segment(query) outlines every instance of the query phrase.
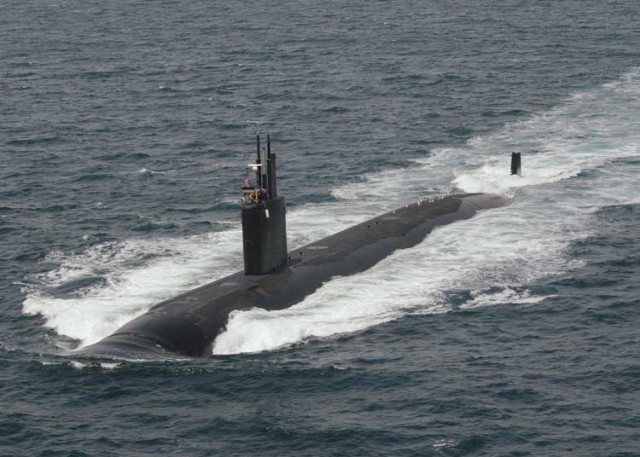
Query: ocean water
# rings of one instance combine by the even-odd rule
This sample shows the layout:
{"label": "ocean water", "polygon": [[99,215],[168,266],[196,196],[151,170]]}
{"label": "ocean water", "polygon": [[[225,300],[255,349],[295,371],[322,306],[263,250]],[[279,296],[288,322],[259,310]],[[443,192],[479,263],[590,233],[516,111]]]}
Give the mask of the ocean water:
{"label": "ocean water", "polygon": [[[0,11],[0,456],[363,456],[640,456],[640,287],[640,44],[638,4],[632,0],[494,1],[389,1],[268,2],[73,0],[27,2],[3,0]],[[496,192],[510,197],[510,205],[437,230],[416,247],[397,252],[362,274],[334,279],[294,307],[273,313],[258,309],[233,314],[210,357],[161,361],[90,359],[74,356],[74,349],[97,341],[157,302],[242,268],[238,199],[256,130],[270,134],[279,157],[279,186],[288,199],[289,245],[299,246],[419,198],[455,192]],[[508,176],[511,151],[523,153],[523,177]]]}

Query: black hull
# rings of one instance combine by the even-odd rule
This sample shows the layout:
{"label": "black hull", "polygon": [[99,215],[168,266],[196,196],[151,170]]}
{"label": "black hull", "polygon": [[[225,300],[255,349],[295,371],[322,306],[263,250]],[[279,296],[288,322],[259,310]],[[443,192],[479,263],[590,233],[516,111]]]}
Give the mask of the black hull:
{"label": "black hull", "polygon": [[124,357],[165,357],[177,354],[188,356],[211,355],[214,339],[224,330],[230,313],[235,310],[243,310],[256,307],[271,310],[283,309],[297,304],[334,276],[347,276],[367,270],[396,250],[411,247],[422,241],[435,227],[470,218],[480,210],[503,206],[508,202],[504,197],[493,194],[466,194],[421,201],[385,214],[291,252],[285,265],[272,273],[252,276],[239,272],[156,305],[143,315],[133,320],[96,344],[81,349],[76,353],[91,356]]}

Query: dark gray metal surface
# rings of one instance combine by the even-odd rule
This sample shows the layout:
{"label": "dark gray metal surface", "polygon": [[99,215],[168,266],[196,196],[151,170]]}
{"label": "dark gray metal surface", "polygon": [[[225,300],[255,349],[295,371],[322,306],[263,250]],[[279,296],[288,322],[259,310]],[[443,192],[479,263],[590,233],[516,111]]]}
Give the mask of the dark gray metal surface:
{"label": "dark gray metal surface", "polygon": [[277,197],[262,202],[246,204],[242,207],[243,245],[244,259],[244,270],[246,275],[263,275],[283,266],[287,261],[286,218],[285,197]]}

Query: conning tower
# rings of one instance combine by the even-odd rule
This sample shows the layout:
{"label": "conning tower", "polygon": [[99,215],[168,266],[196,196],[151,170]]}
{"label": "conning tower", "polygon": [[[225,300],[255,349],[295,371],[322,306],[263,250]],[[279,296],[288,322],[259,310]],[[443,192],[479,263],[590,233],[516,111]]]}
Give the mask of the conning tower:
{"label": "conning tower", "polygon": [[256,162],[248,165],[247,170],[256,174],[252,183],[250,172],[244,181],[242,204],[242,217],[244,264],[244,275],[263,275],[271,272],[281,267],[287,262],[288,256],[286,234],[286,221],[285,198],[277,195],[276,160],[276,155],[271,152],[270,136],[267,134],[267,148],[261,148],[259,133],[256,137]]}

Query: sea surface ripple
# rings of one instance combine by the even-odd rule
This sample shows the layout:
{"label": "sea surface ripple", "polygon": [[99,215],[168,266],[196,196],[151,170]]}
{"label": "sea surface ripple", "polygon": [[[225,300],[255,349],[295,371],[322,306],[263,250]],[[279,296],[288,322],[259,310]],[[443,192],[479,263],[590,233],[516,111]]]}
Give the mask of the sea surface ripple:
{"label": "sea surface ripple", "polygon": [[[639,8],[633,0],[493,1],[340,1],[62,0],[31,2],[2,0],[0,16],[0,456],[362,456],[640,456],[640,366],[638,362],[640,274],[640,59]],[[73,348],[96,341],[157,302],[241,268],[238,196],[256,130],[271,134],[279,160],[279,185],[288,200],[289,245],[298,246],[415,199],[451,192],[498,192],[511,198],[511,205],[438,230],[416,248],[398,252],[363,274],[331,281],[294,308],[272,313],[256,309],[234,314],[211,357],[162,361],[86,359],[74,356]],[[516,149],[524,154],[524,177],[508,177],[508,157]]]}

